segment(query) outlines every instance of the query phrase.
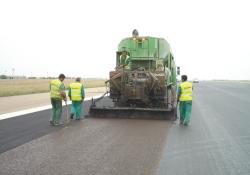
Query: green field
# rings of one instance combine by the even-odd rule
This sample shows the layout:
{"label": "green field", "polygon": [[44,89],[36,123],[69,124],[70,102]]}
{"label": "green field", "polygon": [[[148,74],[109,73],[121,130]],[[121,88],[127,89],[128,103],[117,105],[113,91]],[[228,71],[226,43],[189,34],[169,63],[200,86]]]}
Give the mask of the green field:
{"label": "green field", "polygon": [[[9,79],[5,80],[0,80],[0,97],[7,96],[21,95],[28,94],[41,93],[45,92],[49,92],[49,82],[52,80],[48,79]],[[105,83],[106,79],[84,79],[84,87],[87,88],[101,87],[105,86]],[[67,79],[64,81],[66,88],[68,88],[70,83],[75,81],[73,80],[75,79]]]}

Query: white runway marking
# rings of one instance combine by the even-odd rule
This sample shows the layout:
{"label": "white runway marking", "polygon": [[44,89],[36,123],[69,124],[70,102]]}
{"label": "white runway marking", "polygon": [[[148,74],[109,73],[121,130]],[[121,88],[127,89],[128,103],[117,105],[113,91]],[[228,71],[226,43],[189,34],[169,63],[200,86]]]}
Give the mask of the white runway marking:
{"label": "white runway marking", "polygon": [[[3,114],[0,115],[0,120],[8,119],[9,118],[16,117],[18,116],[27,114],[36,112],[45,110],[53,108],[52,107],[51,105],[47,105],[45,106],[37,107],[29,109],[27,109],[19,111]],[[100,97],[103,95],[97,95],[99,96],[88,97],[83,100],[86,101],[93,99],[91,98],[95,99]],[[71,101],[69,101],[68,104],[71,104]],[[63,101],[63,106],[65,106],[65,104]]]}

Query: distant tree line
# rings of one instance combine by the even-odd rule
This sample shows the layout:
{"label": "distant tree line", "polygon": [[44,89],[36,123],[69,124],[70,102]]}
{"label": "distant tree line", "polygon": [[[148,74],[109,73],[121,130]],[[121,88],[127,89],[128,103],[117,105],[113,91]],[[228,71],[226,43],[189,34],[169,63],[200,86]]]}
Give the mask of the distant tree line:
{"label": "distant tree line", "polygon": [[9,79],[9,77],[5,75],[0,75],[0,79]]}
{"label": "distant tree line", "polygon": [[[1,76],[0,74],[0,79],[56,79],[59,77],[48,76],[50,77],[41,77],[29,76],[31,77],[23,76],[10,76],[2,74]],[[82,79],[89,80],[98,80],[102,79],[107,80],[104,78],[84,78]],[[77,77],[65,77],[68,79],[74,79]]]}
{"label": "distant tree line", "polygon": [[0,75],[0,79],[55,79],[58,77],[38,77],[32,76],[28,77],[26,76],[12,76],[4,75]]}

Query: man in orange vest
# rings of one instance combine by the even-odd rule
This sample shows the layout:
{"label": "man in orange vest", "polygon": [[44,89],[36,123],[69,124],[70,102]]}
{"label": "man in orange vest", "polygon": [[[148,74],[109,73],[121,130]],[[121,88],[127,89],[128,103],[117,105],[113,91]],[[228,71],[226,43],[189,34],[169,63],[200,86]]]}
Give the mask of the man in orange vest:
{"label": "man in orange vest", "polygon": [[187,75],[182,75],[181,78],[182,82],[178,88],[178,98],[180,113],[180,124],[187,126],[189,125],[191,112],[192,106],[192,94],[193,88],[192,83],[188,82],[187,81]]}
{"label": "man in orange vest", "polygon": [[81,116],[82,108],[82,104],[85,96],[84,87],[82,83],[81,82],[81,78],[76,78],[76,80],[75,82],[70,84],[70,86],[69,90],[68,95],[70,99],[71,101],[72,99],[71,112],[71,118],[72,120],[75,115],[75,117],[76,120],[80,120]]}

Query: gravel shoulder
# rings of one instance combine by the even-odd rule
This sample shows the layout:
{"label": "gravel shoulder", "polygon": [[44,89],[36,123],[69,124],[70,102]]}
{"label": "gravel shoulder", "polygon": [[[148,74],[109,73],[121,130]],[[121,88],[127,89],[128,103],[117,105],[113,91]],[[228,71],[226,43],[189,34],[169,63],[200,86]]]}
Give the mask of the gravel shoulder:
{"label": "gravel shoulder", "polygon": [[[40,93],[38,94],[22,95],[6,97],[0,97],[0,114],[2,114],[19,111],[20,110],[31,109],[29,108],[39,107],[47,105],[50,105],[50,102],[49,93]],[[100,87],[96,88],[89,88],[85,89],[86,98],[87,97],[89,97],[102,94],[106,91],[106,88],[104,87]]]}

